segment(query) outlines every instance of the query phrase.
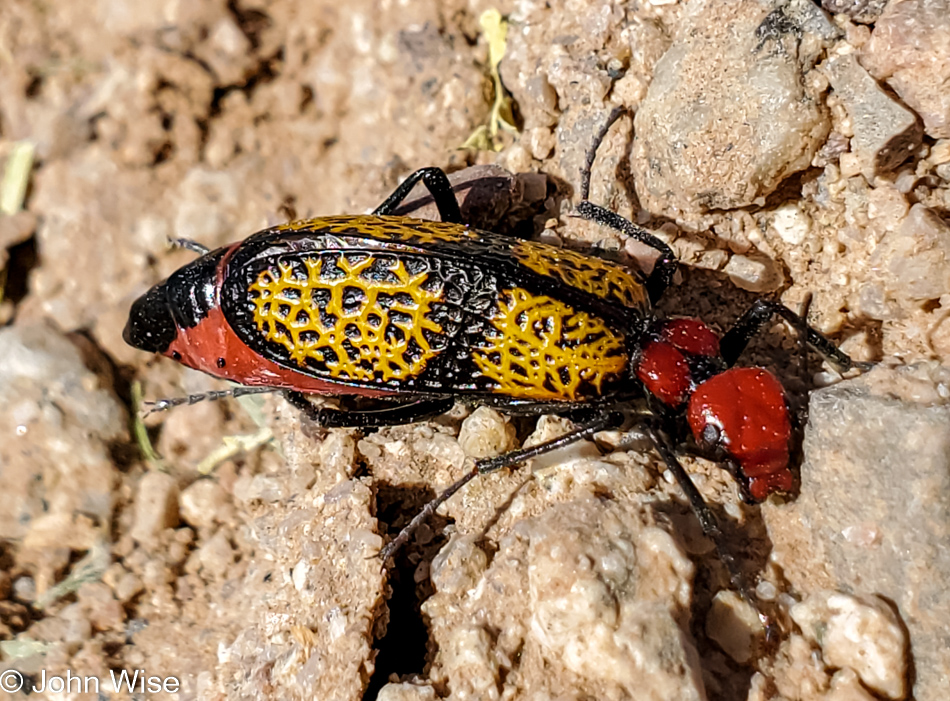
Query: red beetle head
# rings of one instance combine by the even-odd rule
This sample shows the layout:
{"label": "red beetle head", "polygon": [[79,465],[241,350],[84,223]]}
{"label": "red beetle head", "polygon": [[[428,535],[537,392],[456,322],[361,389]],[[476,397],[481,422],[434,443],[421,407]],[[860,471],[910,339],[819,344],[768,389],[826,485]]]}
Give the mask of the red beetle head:
{"label": "red beetle head", "polygon": [[700,384],[689,399],[686,416],[694,438],[702,446],[720,449],[735,462],[748,482],[749,493],[755,500],[762,500],[772,492],[790,490],[792,486],[792,475],[788,468],[791,425],[783,388],[777,379],[767,370],[747,367],[729,369]]}

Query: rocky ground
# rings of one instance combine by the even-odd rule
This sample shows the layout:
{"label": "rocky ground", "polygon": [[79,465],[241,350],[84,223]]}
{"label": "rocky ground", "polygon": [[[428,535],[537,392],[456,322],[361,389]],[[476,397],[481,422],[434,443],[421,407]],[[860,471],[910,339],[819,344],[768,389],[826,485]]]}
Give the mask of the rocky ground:
{"label": "rocky ground", "polygon": [[[950,555],[950,432],[950,179],[950,8],[946,0],[705,2],[577,0],[350,2],[58,2],[7,0],[0,8],[0,281],[0,671],[0,688],[49,684],[36,698],[317,699],[679,699],[825,701],[944,698],[950,675]],[[842,382],[777,322],[753,344],[747,357],[780,373],[805,422],[796,494],[755,507],[742,505],[733,479],[714,463],[684,459],[779,635],[770,645],[749,608],[729,590],[728,576],[672,479],[638,437],[606,433],[514,472],[478,479],[448,503],[387,572],[373,556],[421,503],[464,471],[466,460],[552,437],[567,428],[561,419],[529,421],[462,407],[434,421],[367,434],[314,428],[280,399],[205,402],[134,422],[138,400],[222,389],[222,383],[125,346],[121,334],[131,301],[194,255],[166,247],[169,236],[190,237],[212,248],[289,218],[369,211],[418,166],[439,165],[466,182],[489,174],[502,184],[467,209],[484,227],[637,257],[644,252],[614,233],[570,216],[592,137],[617,104],[629,110],[609,131],[594,163],[591,198],[656,231],[684,262],[661,312],[698,315],[724,329],[759,295],[782,301],[875,370]],[[125,670],[165,680],[165,688],[112,689],[110,675]],[[514,129],[499,128],[498,84],[512,101]],[[492,8],[508,19],[506,42],[479,21]],[[67,674],[87,678],[87,694],[55,687]],[[488,49],[506,50],[496,75]]]}

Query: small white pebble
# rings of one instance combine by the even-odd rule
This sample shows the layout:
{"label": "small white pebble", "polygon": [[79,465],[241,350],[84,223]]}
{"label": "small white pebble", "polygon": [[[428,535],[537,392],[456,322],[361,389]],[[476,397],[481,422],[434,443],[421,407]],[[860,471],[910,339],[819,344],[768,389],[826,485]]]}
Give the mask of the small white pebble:
{"label": "small white pebble", "polygon": [[347,621],[346,616],[339,607],[335,607],[327,614],[328,624],[328,632],[330,640],[334,641],[342,637],[346,631],[346,625]]}
{"label": "small white pebble", "polygon": [[784,241],[792,245],[799,245],[804,241],[811,227],[811,222],[808,216],[794,204],[788,204],[777,208],[774,212],[772,226]]}
{"label": "small white pebble", "polygon": [[939,165],[950,162],[950,139],[942,139],[937,141],[931,149],[927,160],[934,165]]}
{"label": "small white pebble", "polygon": [[463,422],[459,433],[458,442],[466,455],[477,459],[495,456],[507,451],[513,447],[515,438],[515,429],[500,413],[488,407],[483,406],[478,408],[468,417]]}
{"label": "small white pebble", "polygon": [[784,275],[773,260],[762,257],[753,257],[737,254],[732,256],[723,269],[733,283],[741,289],[754,292],[767,292],[776,290],[781,286],[784,280]]}
{"label": "small white pebble", "polygon": [[298,591],[303,591],[307,582],[307,577],[311,567],[306,561],[300,560],[294,567],[292,571],[291,577],[294,587]]}
{"label": "small white pebble", "polygon": [[740,519],[742,515],[742,510],[739,504],[735,502],[731,501],[726,501],[723,506],[724,510],[729,517],[736,520]]}
{"label": "small white pebble", "polygon": [[437,697],[434,687],[426,685],[422,685],[412,682],[393,682],[385,685],[379,692],[377,697],[377,701],[435,701]]}
{"label": "small white pebble", "polygon": [[234,560],[234,553],[225,529],[220,529],[210,539],[206,540],[196,552],[201,565],[203,574],[212,577],[223,577]]}
{"label": "small white pebble", "polygon": [[751,659],[757,637],[764,632],[760,621],[754,609],[735,592],[730,590],[717,592],[706,619],[706,633],[712,639],[736,662],[743,663]]}
{"label": "small white pebble", "polygon": [[210,527],[217,521],[223,521],[229,505],[229,494],[212,479],[199,479],[188,487],[181,493],[180,502],[182,516],[187,523],[195,527]]}
{"label": "small white pebble", "polygon": [[829,371],[823,371],[814,374],[812,379],[815,386],[820,388],[829,386],[838,382],[841,376],[837,373]]}
{"label": "small white pebble", "polygon": [[26,576],[16,578],[13,584],[13,591],[15,598],[25,602],[32,602],[36,596],[36,586],[35,581],[32,577]]}
{"label": "small white pebble", "polygon": [[774,584],[766,580],[761,580],[756,587],[756,596],[763,601],[774,601],[777,594],[777,590]]}

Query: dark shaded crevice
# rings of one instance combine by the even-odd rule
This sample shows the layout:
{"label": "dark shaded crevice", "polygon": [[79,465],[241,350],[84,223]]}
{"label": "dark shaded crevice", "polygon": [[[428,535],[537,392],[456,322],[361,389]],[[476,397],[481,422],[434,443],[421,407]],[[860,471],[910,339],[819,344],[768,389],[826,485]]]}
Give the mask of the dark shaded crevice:
{"label": "dark shaded crevice", "polygon": [[[422,603],[435,592],[427,575],[417,584],[415,575],[420,566],[427,566],[447,541],[444,530],[449,520],[435,515],[419,532],[426,535],[421,543],[414,538],[408,545],[396,554],[388,571],[391,593],[388,603],[389,619],[385,634],[376,641],[375,668],[363,696],[363,701],[374,701],[383,687],[393,675],[401,679],[424,673],[429,662],[430,644],[428,621],[421,611]],[[376,500],[378,521],[392,539],[428,501],[435,497],[435,491],[427,487],[399,487],[382,484],[378,487]]]}
{"label": "dark shaded crevice", "polygon": [[35,99],[40,93],[44,82],[43,77],[39,72],[31,71],[30,81],[26,87],[24,95],[29,99]]}
{"label": "dark shaded crevice", "polygon": [[261,34],[273,24],[271,18],[265,13],[257,9],[241,7],[236,0],[230,0],[227,4],[228,11],[232,14],[239,28],[248,40],[252,50],[257,50],[261,44]]}
{"label": "dark shaded crevice", "polygon": [[15,546],[11,541],[0,540],[0,572],[5,573],[0,579],[0,630],[11,636],[26,631],[34,622],[43,618],[45,614],[31,606],[31,602],[18,599],[12,586],[13,582],[21,576],[33,576],[33,572],[27,571],[17,565],[15,554]]}
{"label": "dark shaded crevice", "polygon": [[174,147],[170,141],[164,141],[155,148],[151,165],[153,167],[157,166],[171,159],[174,153]]}
{"label": "dark shaded crevice", "polygon": [[29,291],[29,275],[38,264],[38,255],[35,235],[30,238],[8,249],[8,260],[6,266],[6,279],[3,288],[2,300],[11,302],[15,307],[25,298]]}
{"label": "dark shaded crevice", "polygon": [[283,62],[283,49],[278,49],[273,55],[261,58],[253,70],[248,72],[242,81],[226,85],[222,85],[214,88],[208,112],[208,121],[220,115],[222,102],[231,92],[239,90],[249,97],[258,86],[271,82],[279,75],[281,66]]}

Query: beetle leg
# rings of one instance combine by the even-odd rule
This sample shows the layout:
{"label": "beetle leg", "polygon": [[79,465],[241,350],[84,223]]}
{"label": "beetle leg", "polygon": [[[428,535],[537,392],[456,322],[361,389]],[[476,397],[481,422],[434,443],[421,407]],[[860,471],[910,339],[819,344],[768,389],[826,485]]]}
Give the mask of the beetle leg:
{"label": "beetle leg", "polygon": [[704,534],[713,541],[720,559],[728,573],[732,584],[742,597],[754,610],[765,628],[767,639],[772,640],[778,634],[771,619],[760,611],[748,582],[740,568],[734,555],[725,546],[723,534],[715,517],[690,477],[676,457],[667,437],[659,431],[652,421],[645,421],[640,425],[667,467],[672,473],[686,496],[690,506],[699,521]]}
{"label": "beetle leg", "polygon": [[515,400],[502,395],[494,402],[492,397],[479,397],[475,400],[469,400],[470,405],[496,407],[509,416],[536,416],[545,414],[549,415],[566,416],[572,419],[576,418],[575,423],[585,423],[592,411],[611,409],[622,403],[641,398],[643,394],[638,391],[634,394],[613,393],[606,397],[575,401],[553,403],[549,401]]}
{"label": "beetle leg", "polygon": [[376,428],[414,423],[443,414],[453,407],[455,400],[451,397],[438,397],[412,400],[381,409],[362,411],[348,411],[316,406],[307,399],[305,394],[294,391],[285,391],[284,395],[288,402],[300,410],[309,418],[320,426],[326,428]]}
{"label": "beetle leg", "polygon": [[532,447],[508,452],[498,456],[481,459],[476,462],[476,468],[480,474],[487,474],[508,467],[513,467],[527,460],[553,451],[587,438],[601,431],[622,425],[624,421],[624,415],[619,412],[606,412],[595,418],[582,423],[579,427],[557,438],[542,443]]}
{"label": "beetle leg", "polygon": [[282,391],[278,388],[253,386],[241,386],[226,390],[217,390],[180,397],[159,399],[153,402],[143,402],[143,417],[181,405],[192,405],[201,401],[214,401],[225,398],[231,397],[235,398],[248,395]]}
{"label": "beetle leg", "polygon": [[585,199],[577,205],[577,212],[580,217],[614,229],[658,251],[660,255],[645,283],[651,303],[655,305],[672,283],[673,275],[676,269],[677,260],[671,248],[662,240],[617,214]]}
{"label": "beetle leg", "polygon": [[527,460],[588,438],[598,432],[622,424],[625,416],[619,412],[608,412],[590,420],[567,434],[532,447],[513,451],[494,457],[477,460],[473,468],[458,480],[425,505],[402,531],[380,551],[379,556],[384,562],[404,546],[415,531],[423,523],[435,512],[438,507],[476,477],[507,467],[513,467]]}
{"label": "beetle leg", "polygon": [[200,255],[204,255],[210,252],[211,249],[191,239],[185,238],[173,238],[169,237],[168,242],[169,246],[173,248],[181,248],[192,251]]}
{"label": "beetle leg", "polygon": [[829,339],[808,324],[806,320],[781,303],[759,299],[745,312],[727,333],[723,335],[720,341],[721,355],[729,367],[733,366],[754,335],[776,314],[782,317],[804,337],[805,342],[842,371],[846,371],[855,368],[866,371],[872,367],[871,363],[855,361],[836,347]]}
{"label": "beetle leg", "polygon": [[392,214],[406,198],[417,183],[421,180],[431,194],[440,214],[442,222],[461,224],[462,220],[460,209],[452,187],[444,171],[436,167],[426,167],[411,173],[381,205],[374,210],[373,215],[383,216]]}

